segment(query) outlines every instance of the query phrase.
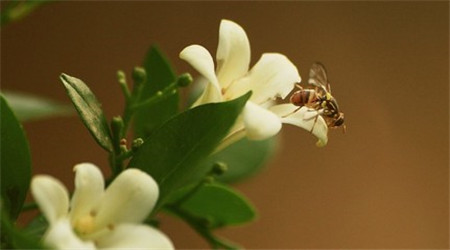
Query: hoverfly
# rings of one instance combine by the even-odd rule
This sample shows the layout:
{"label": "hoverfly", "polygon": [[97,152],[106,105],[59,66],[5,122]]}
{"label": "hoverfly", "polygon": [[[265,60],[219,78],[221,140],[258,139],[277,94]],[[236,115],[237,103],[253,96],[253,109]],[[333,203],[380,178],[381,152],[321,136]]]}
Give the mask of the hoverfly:
{"label": "hoverfly", "polygon": [[[291,103],[297,106],[301,107],[305,106],[314,110],[323,117],[330,128],[334,128],[342,126],[345,133],[344,117],[344,113],[340,111],[336,99],[331,94],[331,87],[328,81],[326,70],[322,63],[316,62],[311,67],[309,74],[308,87],[304,88],[297,84],[297,86],[300,90],[294,92],[290,99]],[[317,115],[315,119],[317,120]]]}

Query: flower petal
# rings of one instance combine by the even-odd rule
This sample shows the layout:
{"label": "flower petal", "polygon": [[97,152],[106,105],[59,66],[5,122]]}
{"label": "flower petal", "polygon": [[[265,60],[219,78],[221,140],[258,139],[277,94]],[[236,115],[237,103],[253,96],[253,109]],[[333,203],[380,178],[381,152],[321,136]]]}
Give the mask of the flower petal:
{"label": "flower petal", "polygon": [[31,191],[34,198],[43,214],[50,224],[55,223],[59,219],[66,216],[68,214],[69,204],[69,197],[68,192],[65,186],[58,180],[53,177],[45,175],[38,175],[33,178],[31,184]]}
{"label": "flower petal", "polygon": [[213,60],[209,52],[203,47],[199,45],[190,45],[181,51],[179,55],[181,59],[186,60],[193,67],[204,77],[212,84],[207,85],[204,94],[198,99],[202,101],[197,101],[195,105],[212,102],[218,102],[222,101],[221,89],[215,73]]}
{"label": "flower petal", "polygon": [[249,69],[250,59],[250,46],[248,38],[243,28],[237,24],[229,20],[222,20],[220,24],[219,35],[219,41],[216,55],[217,67],[217,77],[222,88],[227,88],[231,82],[245,75]]}
{"label": "flower petal", "polygon": [[45,244],[54,249],[75,249],[79,250],[81,249],[85,250],[96,249],[93,243],[88,241],[83,241],[79,238],[77,236],[74,232],[71,227],[70,221],[66,217],[65,219],[61,219],[54,222],[49,228],[43,238]]}
{"label": "flower petal", "polygon": [[173,245],[169,238],[164,234],[158,230],[148,226],[143,225],[125,224],[121,224],[116,227],[108,234],[101,238],[97,239],[98,245],[99,248],[104,249],[114,248],[115,249],[137,249],[135,248],[144,249],[174,249]]}
{"label": "flower petal", "polygon": [[268,138],[277,134],[281,128],[281,121],[279,117],[275,114],[268,110],[261,107],[257,105],[252,102],[248,101],[246,104],[242,113],[243,117],[243,121],[245,126],[247,137],[252,140],[262,140]]}
{"label": "flower petal", "polygon": [[261,59],[257,63],[246,76],[236,81],[226,90],[225,99],[234,99],[234,98],[242,95],[251,90],[253,91],[253,93],[250,100],[255,103],[260,104],[270,99],[273,99],[277,97],[285,98],[291,91],[294,87],[296,83],[300,82],[301,78],[295,65],[290,62],[288,58],[281,54],[275,53],[267,53],[262,55]]}
{"label": "flower petal", "polygon": [[110,185],[107,189],[99,206],[94,223],[96,229],[101,229],[107,226],[115,225],[117,223],[125,222],[134,223],[141,222],[150,213],[156,202],[159,194],[159,189],[157,184],[151,176],[140,170],[136,169],[127,169],[120,174]]}
{"label": "flower petal", "polygon": [[306,108],[308,107],[301,107],[299,110],[299,107],[292,104],[279,104],[281,105],[276,105],[270,108],[270,110],[280,116],[283,123],[291,124],[302,128],[310,132],[318,138],[317,146],[321,147],[326,145],[328,140],[327,134],[328,132],[328,127],[325,121],[321,115],[319,115],[317,110]]}
{"label": "flower petal", "polygon": [[214,88],[211,84],[207,84],[203,92],[200,96],[194,103],[192,106],[193,107],[208,103],[214,103],[221,102],[223,99],[221,94],[217,92],[215,86]]}
{"label": "flower petal", "polygon": [[104,193],[104,188],[105,186],[103,176],[101,172],[98,167],[90,163],[82,163],[78,164],[74,167],[74,171],[76,171],[75,184],[75,190],[73,196],[71,200],[71,210],[70,215],[73,224],[78,218],[84,215],[89,214],[98,203],[101,199]]}

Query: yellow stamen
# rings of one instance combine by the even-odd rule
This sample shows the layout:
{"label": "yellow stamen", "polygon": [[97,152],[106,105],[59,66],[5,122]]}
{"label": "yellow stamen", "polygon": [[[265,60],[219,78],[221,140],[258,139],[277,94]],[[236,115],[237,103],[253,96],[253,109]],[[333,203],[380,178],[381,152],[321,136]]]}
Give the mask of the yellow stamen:
{"label": "yellow stamen", "polygon": [[94,216],[93,216],[90,214],[83,217],[82,217],[76,221],[75,220],[74,226],[74,230],[75,228],[76,232],[82,235],[91,233],[94,229]]}

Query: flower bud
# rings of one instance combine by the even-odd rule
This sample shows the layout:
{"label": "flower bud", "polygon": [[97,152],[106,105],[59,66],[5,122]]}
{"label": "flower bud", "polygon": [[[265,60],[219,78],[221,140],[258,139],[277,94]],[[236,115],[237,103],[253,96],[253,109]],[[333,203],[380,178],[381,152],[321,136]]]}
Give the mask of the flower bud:
{"label": "flower bud", "polygon": [[135,138],[137,139],[133,140],[132,145],[132,151],[135,151],[144,144],[144,140],[141,138]]}
{"label": "flower bud", "polygon": [[193,82],[193,80],[192,76],[188,73],[183,73],[185,74],[180,75],[177,80],[177,85],[180,87],[185,87],[189,85],[189,84]]}
{"label": "flower bud", "polygon": [[222,162],[216,162],[213,167],[211,171],[211,174],[219,176],[225,173],[228,169],[228,167],[226,163]]}
{"label": "flower bud", "polygon": [[121,70],[120,69],[117,73],[117,77],[118,81],[120,84],[125,84],[126,86],[126,78],[125,73]]}
{"label": "flower bud", "polygon": [[135,67],[133,70],[133,75],[132,73],[133,80],[135,85],[140,85],[144,83],[145,83],[146,79],[147,79],[147,75],[145,69],[141,67]]}

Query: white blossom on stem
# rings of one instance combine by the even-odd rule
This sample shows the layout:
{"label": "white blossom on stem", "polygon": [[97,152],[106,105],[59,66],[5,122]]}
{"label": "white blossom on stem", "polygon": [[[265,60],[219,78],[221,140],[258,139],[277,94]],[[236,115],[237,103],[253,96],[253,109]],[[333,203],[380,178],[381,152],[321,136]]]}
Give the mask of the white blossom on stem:
{"label": "white blossom on stem", "polygon": [[75,166],[75,190],[71,201],[66,187],[59,180],[47,175],[39,175],[34,177],[31,183],[31,190],[34,198],[43,214],[50,224],[43,238],[44,244],[55,249],[174,249],[170,239],[160,231],[149,226],[142,224],[152,210],[158,198],[159,192],[158,186],[151,176],[137,169],[128,169],[122,172],[106,189],[102,173],[95,165],[88,163],[83,163]]}
{"label": "white blossom on stem", "polygon": [[301,127],[309,131],[319,139],[317,145],[322,146],[327,143],[327,126],[323,118],[314,110],[304,107],[300,108],[290,104],[278,105],[273,101],[277,98],[285,99],[301,79],[296,67],[287,57],[279,53],[264,53],[256,64],[250,70],[250,43],[243,28],[230,20],[222,20],[219,29],[219,41],[216,56],[216,67],[211,55],[206,48],[195,44],[184,48],[180,53],[180,58],[186,61],[201,74],[208,83],[200,96],[192,106],[215,102],[221,102],[231,100],[241,96],[252,90],[252,95],[244,108],[242,113],[228,135],[220,145],[224,147],[246,136],[252,140],[262,140],[277,134],[280,130],[283,122]]}

